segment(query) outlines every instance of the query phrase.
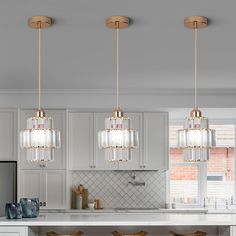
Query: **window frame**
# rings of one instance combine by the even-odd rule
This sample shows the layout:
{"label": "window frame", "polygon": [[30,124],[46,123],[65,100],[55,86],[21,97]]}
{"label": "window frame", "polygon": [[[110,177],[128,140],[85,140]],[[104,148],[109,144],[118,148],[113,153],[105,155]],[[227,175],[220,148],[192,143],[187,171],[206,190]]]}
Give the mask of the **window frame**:
{"label": "window frame", "polygon": [[[179,166],[194,165],[198,166],[199,170],[198,177],[198,198],[199,198],[196,204],[184,204],[178,203],[178,206],[183,208],[186,207],[195,207],[195,208],[204,206],[204,199],[207,198],[207,162],[193,163],[184,162],[182,163],[177,163],[174,165]],[[216,125],[231,124],[235,126],[235,151],[236,149],[236,119],[211,119],[210,121],[210,125]],[[235,204],[236,200],[235,202],[236,193],[236,160],[235,156],[236,154],[236,150],[234,153],[235,162],[234,160],[234,193],[233,200]],[[183,120],[178,119],[174,119],[169,121],[169,126],[182,125],[183,125]],[[168,195],[168,200],[170,200],[170,170],[168,173],[168,181],[167,185]],[[171,169],[171,160],[169,160],[170,166]],[[169,146],[169,150],[174,147]],[[170,154],[169,157],[170,159]]]}

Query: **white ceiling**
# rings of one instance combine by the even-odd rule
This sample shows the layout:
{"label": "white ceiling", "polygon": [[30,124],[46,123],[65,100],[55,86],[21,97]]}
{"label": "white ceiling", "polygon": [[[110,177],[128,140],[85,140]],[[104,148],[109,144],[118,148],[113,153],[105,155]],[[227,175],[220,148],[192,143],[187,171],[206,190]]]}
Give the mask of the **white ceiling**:
{"label": "white ceiling", "polygon": [[34,15],[48,15],[55,19],[55,23],[53,27],[43,31],[43,88],[50,89],[107,89],[114,88],[115,82],[115,32],[105,27],[104,22],[107,16],[114,15],[126,15],[131,17],[133,21],[131,27],[121,31],[121,87],[128,89],[165,89],[193,88],[193,31],[184,28],[183,23],[184,17],[190,15],[203,15],[209,17],[211,21],[209,28],[199,31],[199,87],[208,89],[209,88],[236,88],[236,29],[235,18],[236,0],[230,0],[132,0],[6,0],[0,2],[0,89],[31,89],[37,87],[37,32],[27,27],[27,17]]}

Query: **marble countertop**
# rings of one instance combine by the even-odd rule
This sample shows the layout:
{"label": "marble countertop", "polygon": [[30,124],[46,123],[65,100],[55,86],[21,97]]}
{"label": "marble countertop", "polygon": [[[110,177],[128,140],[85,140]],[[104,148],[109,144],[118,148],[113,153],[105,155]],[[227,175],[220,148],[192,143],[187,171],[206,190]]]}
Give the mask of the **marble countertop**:
{"label": "marble countertop", "polygon": [[207,213],[208,211],[207,209],[201,208],[192,208],[172,209],[158,209],[152,208],[148,209],[136,208],[138,209],[132,208],[116,208],[114,209],[96,209],[92,210],[88,209],[82,210],[75,209],[55,210],[40,210],[41,213],[85,213],[89,214],[110,213],[188,213]]}
{"label": "marble countertop", "polygon": [[0,226],[189,226],[193,225],[204,226],[225,226],[236,225],[236,214],[199,214],[195,213],[187,214],[181,214],[173,213],[146,213],[117,213],[109,214],[111,213],[91,214],[79,213],[75,214],[69,213],[41,213],[38,218],[27,218],[16,220],[9,220],[4,217],[0,217]]}

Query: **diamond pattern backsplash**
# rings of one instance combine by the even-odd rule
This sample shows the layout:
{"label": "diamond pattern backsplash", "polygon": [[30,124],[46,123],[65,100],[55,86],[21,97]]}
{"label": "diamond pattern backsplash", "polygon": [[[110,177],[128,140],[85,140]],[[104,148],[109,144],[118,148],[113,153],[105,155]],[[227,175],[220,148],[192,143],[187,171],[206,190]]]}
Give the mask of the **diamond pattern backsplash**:
{"label": "diamond pattern backsplash", "polygon": [[[73,171],[72,174],[72,185],[76,185],[83,184],[85,188],[87,188],[89,192],[89,200],[97,199],[101,200],[102,206],[105,208],[158,208],[163,207],[166,201],[166,172],[161,173],[156,171],[136,171],[138,172],[130,171]],[[145,182],[145,186],[134,186],[127,182],[131,181],[134,173],[136,177],[136,181],[141,182]]]}

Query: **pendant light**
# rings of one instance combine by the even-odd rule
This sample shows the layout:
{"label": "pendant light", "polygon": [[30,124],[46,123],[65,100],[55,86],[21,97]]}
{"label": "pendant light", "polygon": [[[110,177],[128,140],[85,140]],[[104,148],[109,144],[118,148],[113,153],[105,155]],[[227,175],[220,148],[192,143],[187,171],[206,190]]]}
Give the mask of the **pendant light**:
{"label": "pendant light", "polygon": [[192,162],[201,161],[205,161],[209,160],[209,149],[215,146],[216,141],[215,140],[215,130],[209,129],[209,123],[207,118],[203,117],[201,112],[198,107],[197,98],[197,35],[198,29],[207,27],[207,18],[202,16],[191,16],[185,18],[184,23],[185,27],[192,29],[194,29],[195,35],[195,74],[194,79],[195,93],[194,91],[195,97],[195,102],[194,107],[190,114],[190,117],[187,117],[184,122],[184,129],[178,131],[178,147],[183,148],[184,154],[184,160]]}
{"label": "pendant light", "polygon": [[46,16],[34,16],[29,18],[28,23],[29,27],[33,28],[38,30],[38,108],[35,113],[34,116],[27,119],[27,129],[20,132],[20,142],[22,148],[26,149],[27,160],[31,162],[50,162],[54,160],[54,149],[60,147],[60,131],[53,129],[53,120],[51,117],[47,117],[44,111],[41,106],[41,29],[47,28],[51,26],[52,22],[51,18]]}
{"label": "pendant light", "polygon": [[113,111],[112,116],[105,119],[105,129],[98,132],[98,145],[100,149],[104,149],[105,153],[105,160],[110,161],[118,161],[122,162],[131,161],[131,150],[138,147],[138,132],[131,128],[131,118],[124,116],[123,112],[120,107],[119,102],[119,30],[125,28],[129,27],[129,18],[124,16],[112,16],[106,19],[106,26],[116,30],[116,107]]}

